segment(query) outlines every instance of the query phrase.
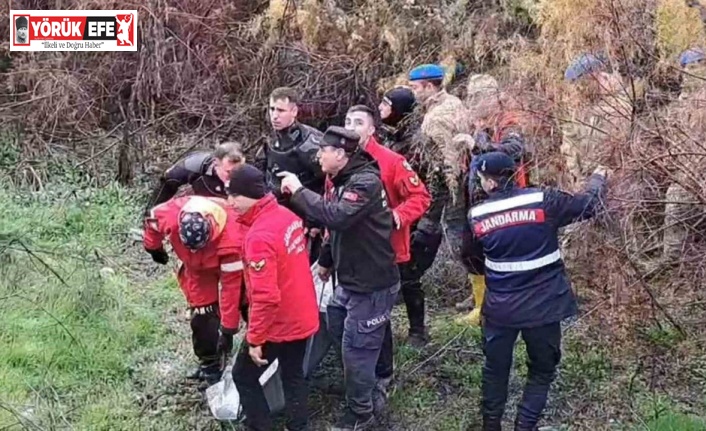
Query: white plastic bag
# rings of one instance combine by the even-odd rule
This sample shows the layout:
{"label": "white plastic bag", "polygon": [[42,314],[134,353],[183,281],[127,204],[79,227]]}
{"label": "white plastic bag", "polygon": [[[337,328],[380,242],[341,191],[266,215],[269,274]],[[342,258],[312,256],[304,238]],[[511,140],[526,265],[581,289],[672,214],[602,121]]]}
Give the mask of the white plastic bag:
{"label": "white plastic bag", "polygon": [[[215,419],[222,421],[237,421],[242,419],[242,407],[240,401],[240,397],[232,377],[232,370],[242,343],[242,335],[237,340],[234,350],[235,354],[226,369],[220,381],[206,389],[206,396],[209,407]],[[259,380],[263,387],[271,412],[281,411],[284,406],[284,396],[279,374],[278,360],[275,360],[265,371],[261,376]]]}
{"label": "white plastic bag", "polygon": [[316,293],[317,303],[319,306],[319,311],[322,313],[326,313],[328,304],[329,304],[333,297],[333,290],[334,290],[332,278],[325,282],[321,280],[318,274],[319,267],[318,263],[314,263],[311,268]]}
{"label": "white plastic bag", "polygon": [[[222,421],[240,421],[243,417],[239,394],[232,378],[232,370],[243,341],[243,331],[234,337],[234,355],[227,367],[220,381],[206,389],[206,397],[211,411],[215,419]],[[326,328],[326,315],[327,307],[333,297],[333,284],[331,279],[324,283],[318,276],[319,263],[314,263],[311,267],[316,293],[317,303],[319,307],[321,326],[318,332],[311,336],[307,343],[307,348],[303,365],[305,376],[309,375],[327,353],[331,345]],[[265,371],[259,379],[264,391],[271,413],[281,411],[284,407],[284,396],[278,364],[276,359]]]}

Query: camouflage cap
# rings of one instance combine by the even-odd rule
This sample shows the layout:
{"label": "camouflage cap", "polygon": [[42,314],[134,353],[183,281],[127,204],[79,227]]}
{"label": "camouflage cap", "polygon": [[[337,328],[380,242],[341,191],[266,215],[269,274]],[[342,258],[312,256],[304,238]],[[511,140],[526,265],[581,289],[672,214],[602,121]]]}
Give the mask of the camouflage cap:
{"label": "camouflage cap", "polygon": [[686,65],[705,60],[706,59],[706,55],[702,49],[698,48],[692,48],[682,52],[679,57],[679,63],[681,67],[685,67]]}
{"label": "camouflage cap", "polygon": [[566,69],[564,75],[565,80],[573,82],[581,78],[587,74],[599,71],[610,71],[610,67],[604,56],[600,54],[594,54],[586,53],[588,54],[583,54],[575,59]]}

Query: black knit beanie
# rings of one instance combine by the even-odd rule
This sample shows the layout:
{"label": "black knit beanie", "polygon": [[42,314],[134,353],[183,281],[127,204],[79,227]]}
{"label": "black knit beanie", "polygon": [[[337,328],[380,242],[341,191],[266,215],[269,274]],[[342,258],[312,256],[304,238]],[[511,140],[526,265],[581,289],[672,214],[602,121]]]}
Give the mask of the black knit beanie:
{"label": "black knit beanie", "polygon": [[413,112],[416,104],[416,100],[413,92],[411,89],[404,87],[397,87],[387,92],[384,96],[383,101],[391,106],[392,110],[390,116],[382,120],[385,125],[395,126],[407,115]]}
{"label": "black knit beanie", "polygon": [[231,172],[227,189],[228,194],[232,196],[244,196],[253,199],[259,199],[265,196],[267,192],[264,175],[260,170],[253,166],[248,164],[243,164]]}

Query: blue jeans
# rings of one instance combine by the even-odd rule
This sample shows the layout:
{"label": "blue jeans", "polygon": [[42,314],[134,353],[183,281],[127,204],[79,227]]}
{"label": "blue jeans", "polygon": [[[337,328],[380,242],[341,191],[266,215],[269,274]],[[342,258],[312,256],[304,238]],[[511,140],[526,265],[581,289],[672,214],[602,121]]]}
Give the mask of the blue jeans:
{"label": "blue jeans", "polygon": [[[360,416],[371,414],[373,410],[372,393],[376,383],[376,365],[383,346],[383,341],[388,331],[391,338],[391,311],[395,303],[400,287],[399,283],[391,287],[371,293],[360,293],[351,291],[341,286],[337,287],[332,300],[328,307],[328,328],[336,345],[341,347],[344,370],[345,389],[348,406],[354,413]],[[392,350],[392,343],[384,343],[387,349]]]}
{"label": "blue jeans", "polygon": [[539,327],[524,329],[494,326],[483,323],[483,347],[485,358],[482,380],[482,412],[484,416],[502,417],[507,399],[508,381],[513,358],[514,344],[520,332],[526,344],[528,359],[528,376],[522,400],[517,412],[517,422],[530,429],[537,424],[547,401],[549,388],[556,375],[556,369],[561,359],[561,330],[559,322]]}

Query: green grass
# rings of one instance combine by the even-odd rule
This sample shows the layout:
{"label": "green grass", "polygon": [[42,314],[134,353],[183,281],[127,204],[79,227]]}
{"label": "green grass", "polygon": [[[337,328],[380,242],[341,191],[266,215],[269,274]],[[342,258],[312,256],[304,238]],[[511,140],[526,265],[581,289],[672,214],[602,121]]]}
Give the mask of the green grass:
{"label": "green grass", "polygon": [[[139,209],[137,197],[116,186],[100,189],[89,189],[73,192],[66,189],[50,190],[40,194],[10,193],[4,188],[0,189],[0,220],[0,297],[4,306],[0,318],[0,428],[33,427],[44,429],[70,424],[75,429],[134,429],[140,422],[134,376],[143,360],[174,341],[174,336],[164,322],[165,313],[181,300],[173,282],[163,282],[152,285],[144,280],[139,284],[127,265],[128,229],[136,226]],[[100,274],[102,267],[112,267],[113,273]]]}
{"label": "green grass", "polygon": [[[139,224],[141,195],[114,185],[99,189],[81,182],[81,189],[58,185],[41,193],[13,192],[0,188],[0,298],[3,305],[0,317],[0,430],[38,429],[113,430],[217,430],[195,388],[185,386],[181,376],[192,359],[188,323],[180,318],[184,303],[175,280],[143,254],[139,244],[132,244],[127,231]],[[698,415],[706,410],[706,399],[696,399],[687,404],[667,398],[666,391],[650,390],[645,375],[632,358],[622,358],[587,335],[570,334],[565,338],[559,379],[552,389],[548,423],[561,430],[602,429],[665,431],[706,430],[706,424]],[[479,428],[483,357],[481,331],[454,323],[455,314],[435,309],[429,321],[432,342],[421,351],[404,344],[407,323],[403,305],[394,310],[396,337],[396,382],[391,393],[388,417],[383,418],[379,431],[453,431]],[[312,430],[326,430],[341,409],[342,395],[325,387],[311,391]],[[509,425],[527,373],[525,344],[519,338],[516,348],[506,416]],[[673,331],[652,327],[640,334],[650,346],[667,355],[683,342]],[[697,383],[703,374],[703,358],[694,357],[689,363],[694,372],[690,380]],[[340,379],[341,371],[331,360],[321,379]]]}

